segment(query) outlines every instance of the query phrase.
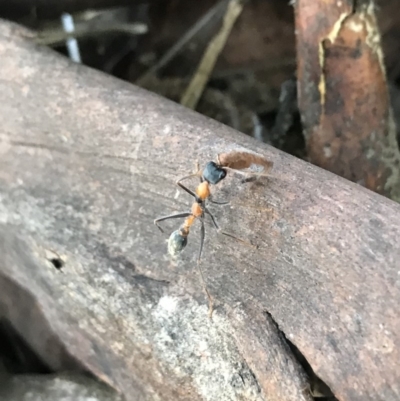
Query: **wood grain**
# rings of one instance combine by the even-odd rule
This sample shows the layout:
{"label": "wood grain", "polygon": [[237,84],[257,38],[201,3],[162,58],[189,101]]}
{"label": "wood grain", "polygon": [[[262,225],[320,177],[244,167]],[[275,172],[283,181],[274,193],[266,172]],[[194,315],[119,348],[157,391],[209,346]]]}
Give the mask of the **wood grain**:
{"label": "wood grain", "polygon": [[[0,311],[53,369],[86,369],[119,390],[130,400],[240,400],[310,400],[305,373],[289,347],[290,341],[299,349],[314,370],[340,400],[397,400],[400,395],[400,372],[398,368],[400,341],[400,305],[399,271],[400,205],[368,190],[262,144],[162,98],[88,68],[73,63],[47,49],[34,46],[22,29],[4,22],[0,26],[0,135]],[[193,231],[182,259],[172,260],[167,256],[166,239],[152,223],[156,216],[189,209],[192,200],[174,186],[175,180],[193,170],[195,159],[202,164],[230,150],[253,151],[274,161],[271,178],[243,184],[240,176],[230,175],[214,191],[216,200],[230,199],[232,205],[212,208],[222,228],[259,245],[256,251],[215,233],[208,225],[203,267],[216,307],[212,322],[207,318],[207,303],[195,266],[199,236]],[[168,233],[175,230],[178,222],[165,224]],[[63,261],[61,269],[54,267],[55,257]]]}

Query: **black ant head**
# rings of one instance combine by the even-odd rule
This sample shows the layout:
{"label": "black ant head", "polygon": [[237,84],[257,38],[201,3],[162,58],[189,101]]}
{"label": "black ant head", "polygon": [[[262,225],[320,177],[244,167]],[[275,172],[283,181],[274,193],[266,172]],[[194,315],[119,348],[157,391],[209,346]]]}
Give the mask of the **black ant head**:
{"label": "black ant head", "polygon": [[187,243],[187,236],[182,235],[182,233],[180,229],[175,231],[170,235],[168,242],[168,251],[171,256],[175,256],[178,254],[186,247]]}
{"label": "black ant head", "polygon": [[212,161],[207,163],[203,171],[203,179],[209,183],[214,185],[219,183],[221,180],[225,178],[227,173],[225,169],[213,162]]}

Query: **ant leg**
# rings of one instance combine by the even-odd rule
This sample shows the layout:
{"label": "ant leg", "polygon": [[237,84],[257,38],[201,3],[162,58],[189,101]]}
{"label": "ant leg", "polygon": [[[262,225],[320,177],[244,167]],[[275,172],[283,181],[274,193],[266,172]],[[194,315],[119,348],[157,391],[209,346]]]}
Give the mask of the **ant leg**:
{"label": "ant leg", "polygon": [[196,160],[195,163],[195,171],[194,175],[195,174],[201,177],[200,165],[198,160]]}
{"label": "ant leg", "polygon": [[200,245],[197,263],[197,266],[200,274],[203,287],[204,290],[207,296],[209,304],[209,317],[211,320],[212,316],[213,310],[213,305],[214,303],[212,298],[207,288],[206,282],[200,265],[201,258],[204,242],[205,237],[205,233],[204,218],[202,217],[199,219],[201,224],[200,239]]}
{"label": "ant leg", "polygon": [[196,198],[196,202],[198,199],[198,198],[196,194],[192,191],[183,185],[181,182],[187,179],[194,177],[198,177],[200,178],[200,182],[203,182],[202,174],[201,173],[199,163],[197,160],[195,164],[196,166],[196,172],[192,174],[185,176],[179,179],[176,183],[179,186],[188,193],[192,196]]}
{"label": "ant leg", "polygon": [[176,182],[177,185],[185,191],[195,198],[196,202],[199,202],[200,200],[196,193],[195,193],[191,190],[185,186],[181,183],[182,181],[193,177],[199,176],[198,172],[195,173],[184,177],[183,177],[177,181]]}
{"label": "ant leg", "polygon": [[205,229],[204,220],[202,217],[199,219],[201,224],[200,235],[200,244],[198,256],[197,262],[200,263],[202,253],[205,237]]}
{"label": "ant leg", "polygon": [[177,218],[182,218],[190,216],[193,213],[187,212],[183,213],[181,213],[173,214],[155,219],[154,222],[155,226],[156,224],[159,229],[163,234],[164,232],[158,223],[165,220]]}
{"label": "ant leg", "polygon": [[189,175],[185,176],[181,178],[177,181],[177,184],[187,179],[198,176],[201,180],[201,173],[198,161],[197,160],[195,164],[196,166],[196,171],[193,173]]}
{"label": "ant leg", "polygon": [[254,176],[256,180],[257,179],[261,177],[270,177],[270,174],[269,176],[268,171],[264,172],[262,172],[266,169],[264,167],[264,170],[260,172],[248,170],[241,170],[235,169],[228,167],[224,167],[224,169],[243,176]]}
{"label": "ant leg", "polygon": [[178,184],[183,181],[193,177],[199,177],[199,171],[197,171],[197,172],[183,177],[179,179],[176,183],[177,184]]}
{"label": "ant leg", "polygon": [[[196,202],[200,201],[199,200],[198,196],[191,190],[179,182],[182,180],[180,180],[176,182],[177,185],[192,196],[196,199]],[[182,178],[189,178],[190,176],[186,177]]]}
{"label": "ant leg", "polygon": [[200,183],[204,182],[203,176],[200,170],[200,166],[198,160],[197,160],[195,164],[196,166],[196,173],[199,177],[200,181]]}
{"label": "ant leg", "polygon": [[247,241],[235,236],[235,235],[229,233],[222,230],[221,229],[217,223],[215,218],[210,211],[206,208],[205,209],[205,213],[209,215],[213,223],[213,224],[217,231],[218,232],[224,235],[234,239],[254,248],[257,248],[257,246],[253,245],[251,242]]}
{"label": "ant leg", "polygon": [[220,231],[220,228],[215,219],[215,218],[210,211],[206,208],[205,209],[205,213],[209,215],[213,223],[213,224],[217,231]]}

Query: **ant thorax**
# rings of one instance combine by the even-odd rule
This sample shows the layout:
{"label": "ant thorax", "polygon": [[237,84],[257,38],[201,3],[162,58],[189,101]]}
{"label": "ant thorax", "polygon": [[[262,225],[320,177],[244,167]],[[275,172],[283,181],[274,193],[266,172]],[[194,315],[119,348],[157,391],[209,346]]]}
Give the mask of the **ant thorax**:
{"label": "ant thorax", "polygon": [[204,180],[211,184],[215,185],[225,178],[227,173],[225,169],[218,165],[214,162],[211,161],[206,164],[202,175]]}

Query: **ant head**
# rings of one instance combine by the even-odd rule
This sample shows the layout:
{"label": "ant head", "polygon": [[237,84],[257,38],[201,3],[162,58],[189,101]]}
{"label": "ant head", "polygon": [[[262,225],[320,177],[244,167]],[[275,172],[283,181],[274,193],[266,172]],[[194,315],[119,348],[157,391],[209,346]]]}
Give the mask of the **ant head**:
{"label": "ant head", "polygon": [[180,229],[175,231],[170,235],[168,242],[168,251],[171,256],[175,256],[179,253],[186,247],[187,243],[187,236],[183,236]]}
{"label": "ant head", "polygon": [[207,163],[203,171],[203,179],[209,183],[214,185],[219,183],[221,180],[225,178],[227,173],[225,169],[213,162],[212,161]]}

